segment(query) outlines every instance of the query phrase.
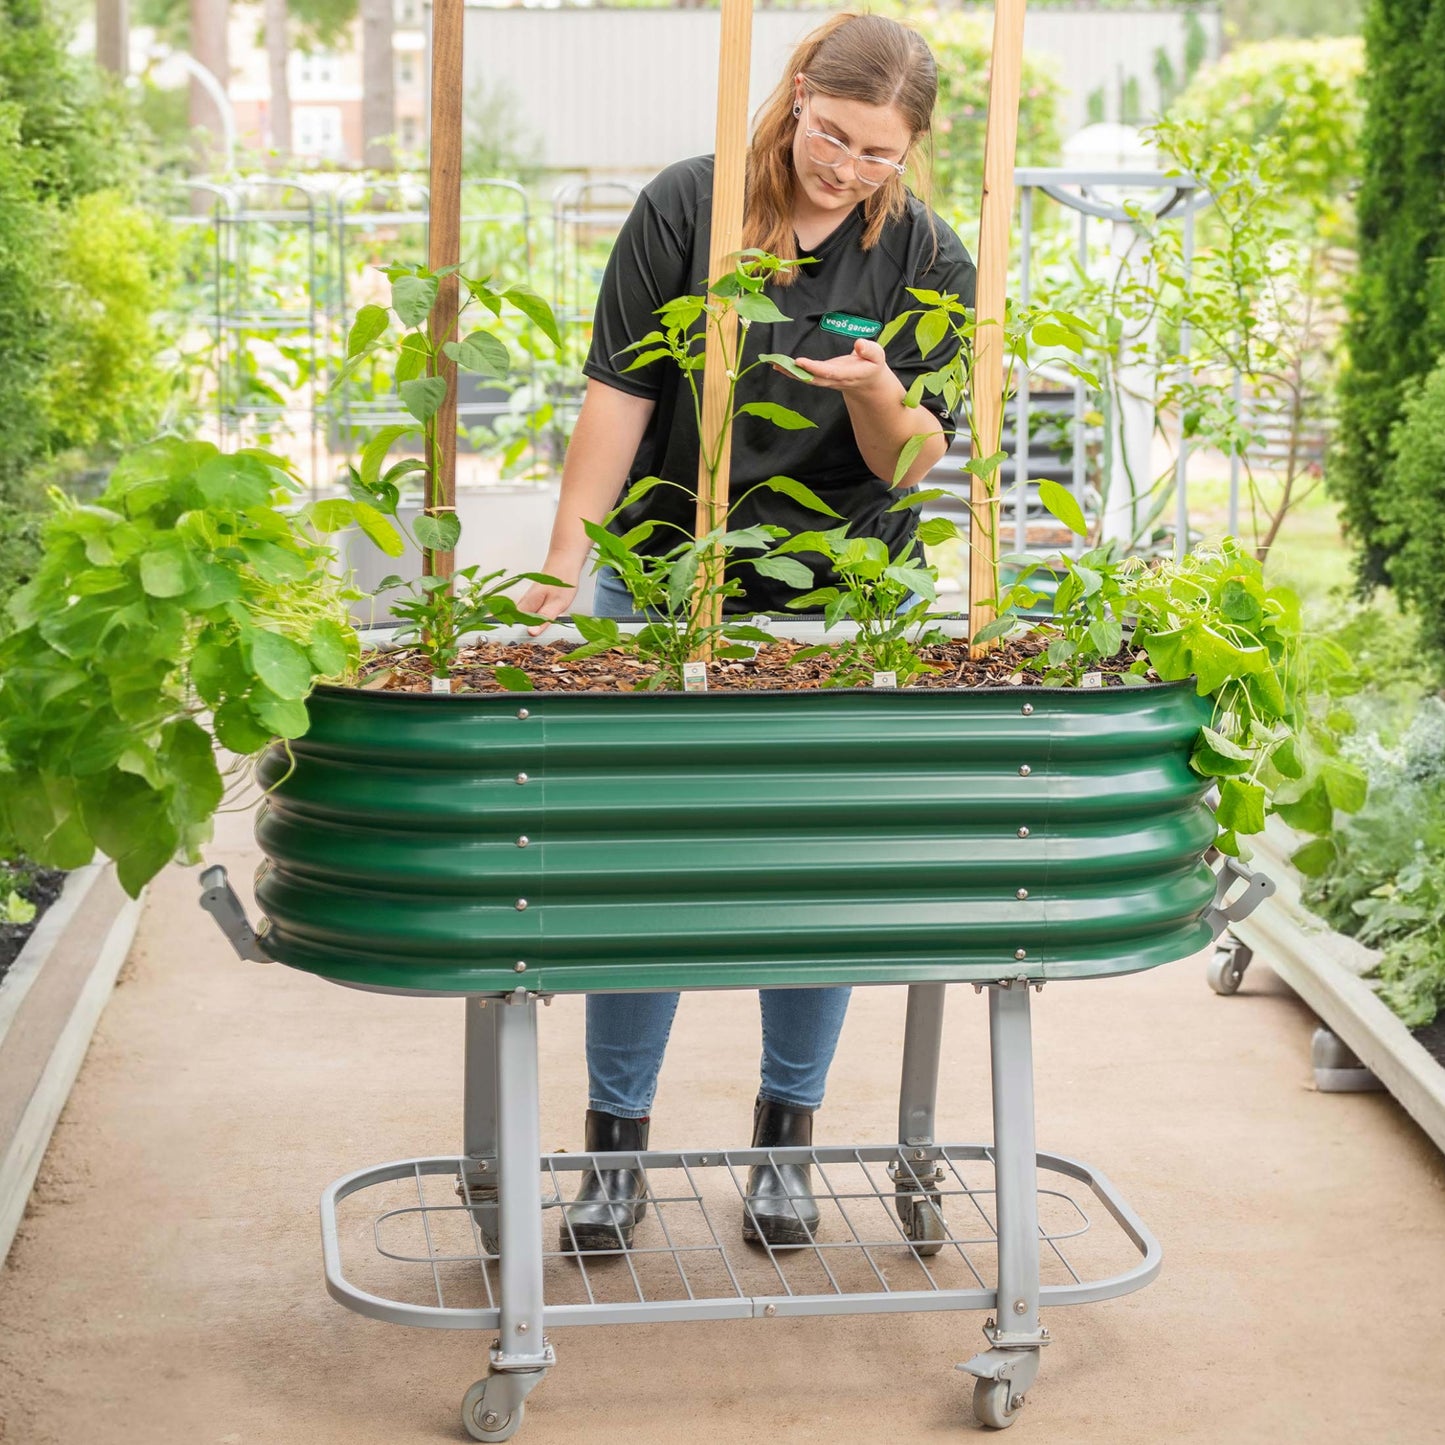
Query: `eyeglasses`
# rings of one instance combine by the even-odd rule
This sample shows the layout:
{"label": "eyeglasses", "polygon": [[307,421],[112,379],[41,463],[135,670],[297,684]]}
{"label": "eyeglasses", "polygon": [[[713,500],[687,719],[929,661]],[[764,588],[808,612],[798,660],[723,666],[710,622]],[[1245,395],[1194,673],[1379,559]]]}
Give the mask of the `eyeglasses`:
{"label": "eyeglasses", "polygon": [[902,177],[907,169],[904,165],[876,156],[854,153],[838,139],[827,133],[804,127],[804,151],[813,162],[831,168],[837,168],[850,158],[854,165],[854,174],[860,183],[875,188],[895,177]]}

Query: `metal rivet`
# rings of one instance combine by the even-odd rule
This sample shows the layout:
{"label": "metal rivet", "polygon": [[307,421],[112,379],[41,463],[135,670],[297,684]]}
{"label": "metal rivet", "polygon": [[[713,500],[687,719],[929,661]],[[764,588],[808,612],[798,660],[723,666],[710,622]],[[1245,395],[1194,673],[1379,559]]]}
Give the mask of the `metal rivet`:
{"label": "metal rivet", "polygon": [[699,1161],[700,1165],[709,1165],[709,1156],[705,1155],[701,1155]]}
{"label": "metal rivet", "polygon": [[526,963],[522,961],[519,961],[514,964],[514,972],[521,973],[526,971],[527,967]]}
{"label": "metal rivet", "polygon": [[518,708],[516,715],[519,720],[526,720],[530,715],[529,710],[525,708]]}
{"label": "metal rivet", "polygon": [[528,906],[527,900],[524,897],[516,901],[515,907],[517,911],[525,911]]}
{"label": "metal rivet", "polygon": [[[1027,1302],[1021,1299],[1014,1302],[1013,1308],[1015,1313],[1021,1315],[1027,1313]],[[523,1326],[519,1326],[519,1330],[526,1328]]]}
{"label": "metal rivet", "polygon": [[527,835],[522,835],[518,837],[516,845],[520,848],[524,848],[529,846],[530,840]]}
{"label": "metal rivet", "polygon": [[1016,960],[1024,960],[1027,956],[1027,951],[1023,948],[1019,948],[1015,950],[1014,956]]}
{"label": "metal rivet", "polygon": [[1024,764],[1019,767],[1019,775],[1023,777],[1027,777],[1031,775],[1032,770],[1030,765]]}
{"label": "metal rivet", "polygon": [[1031,703],[1024,703],[1021,709],[1022,715],[1029,716],[1033,714],[1034,708]]}
{"label": "metal rivet", "polygon": [[528,775],[524,772],[516,774],[516,783],[519,785],[525,785],[529,780]]}
{"label": "metal rivet", "polygon": [[768,1317],[774,1317],[777,1313],[777,1306],[770,1304],[765,1307],[764,1314]]}
{"label": "metal rivet", "polygon": [[[525,1334],[529,1332],[529,1323],[525,1321],[521,1321],[515,1327],[517,1334]],[[1022,1313],[1022,1302],[1015,1307]]]}
{"label": "metal rivet", "polygon": [[1029,892],[1027,888],[1020,888],[1016,890],[1016,897],[1020,900],[1026,900],[1029,896]]}
{"label": "metal rivet", "polygon": [[1030,829],[1026,826],[1020,826],[1017,831],[1017,836],[1021,838],[1026,838],[1030,836]]}

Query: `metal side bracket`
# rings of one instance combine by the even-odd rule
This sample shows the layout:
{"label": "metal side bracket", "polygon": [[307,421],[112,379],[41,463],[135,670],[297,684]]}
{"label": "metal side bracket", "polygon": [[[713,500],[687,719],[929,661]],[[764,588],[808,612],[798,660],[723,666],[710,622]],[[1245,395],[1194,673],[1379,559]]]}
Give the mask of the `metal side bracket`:
{"label": "metal side bracket", "polygon": [[264,950],[257,934],[250,924],[240,899],[229,883],[227,869],[223,866],[217,865],[204,869],[199,878],[202,888],[200,903],[202,908],[211,914],[239,957],[248,961],[271,962],[271,958]]}
{"label": "metal side bracket", "polygon": [[[1220,865],[1216,872],[1216,888],[1214,902],[1204,915],[1213,939],[1217,940],[1230,924],[1240,922],[1277,891],[1275,881],[1263,873],[1253,871],[1238,859],[1220,854]],[[1230,892],[1236,883],[1243,883],[1243,887],[1230,898]]]}

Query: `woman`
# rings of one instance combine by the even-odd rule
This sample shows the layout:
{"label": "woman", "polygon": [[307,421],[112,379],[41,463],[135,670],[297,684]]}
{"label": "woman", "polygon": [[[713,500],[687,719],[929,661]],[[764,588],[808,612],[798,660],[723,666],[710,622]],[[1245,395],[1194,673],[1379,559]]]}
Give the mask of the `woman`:
{"label": "woman", "polygon": [[[945,347],[922,359],[908,327],[885,351],[874,339],[890,318],[916,304],[906,288],[925,288],[973,301],[974,267],[954,233],[904,186],[909,163],[927,184],[926,149],[937,88],[934,58],[917,32],[881,16],[840,14],[805,38],[757,119],[748,157],[744,246],[813,262],[780,274],[773,297],[789,321],[750,327],[746,352],[791,354],[813,379],[809,388],[775,368],[757,368],[740,385],[737,403],[773,399],[805,413],[816,428],[782,432],[760,417],[740,416],[733,431],[731,495],[778,473],[800,479],[849,520],[850,532],[900,546],[918,524],[915,510],[888,512],[897,498],[891,481],[905,441],[921,432],[927,440],[899,487],[914,486],[945,453],[954,423],[939,398],[910,409],[903,400],[912,378],[949,358]],[[703,157],[672,165],[647,186],[625,224],[606,267],[585,374],[590,378],[564,467],[560,502],[543,571],[570,585],[531,588],[520,604],[537,615],[556,617],[570,605],[589,550],[582,522],[604,518],[629,482],[650,474],[695,483],[699,442],[686,382],[665,363],[630,372],[625,347],[656,327],[654,311],[670,298],[706,289],[713,158]],[[589,1092],[585,1148],[591,1152],[645,1150],[656,1081],[678,1000],[676,993],[589,995],[587,1009]],[[847,1006],[847,988],[761,990],[763,1055],[752,1142],[757,1147],[807,1146]],[[640,1172],[588,1171],[561,1227],[563,1250],[608,1250],[626,1246],[645,1210]],[[806,1165],[751,1170],[743,1238],[775,1245],[808,1244],[819,1221]],[[732,514],[737,527],[768,521],[796,532],[817,527],[816,516],[776,493],[758,491]],[[692,528],[694,504],[674,488],[657,488],[612,523],[618,533],[654,516]],[[728,603],[739,612],[782,611],[800,593],[742,567],[743,596]],[[593,612],[603,616],[631,616],[634,604],[613,573],[597,575]],[[670,546],[668,530],[659,528],[654,545]]]}

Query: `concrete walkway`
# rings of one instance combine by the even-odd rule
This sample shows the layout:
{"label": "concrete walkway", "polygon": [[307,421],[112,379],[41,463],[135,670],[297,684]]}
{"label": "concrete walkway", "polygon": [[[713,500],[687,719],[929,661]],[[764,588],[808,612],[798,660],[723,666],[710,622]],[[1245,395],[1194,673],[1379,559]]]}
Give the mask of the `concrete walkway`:
{"label": "concrete walkway", "polygon": [[[461,1440],[459,1398],[482,1371],[487,1334],[406,1329],[365,1320],[330,1302],[322,1288],[315,1203],[329,1180],[361,1165],[458,1147],[462,1028],[459,1003],[367,996],[279,968],[237,962],[197,906],[193,876],[175,869],[157,882],[135,947],[49,1153],[31,1209],[0,1279],[0,1441],[13,1445],[384,1445]],[[1309,1085],[1309,1015],[1257,962],[1240,997],[1215,998],[1197,960],[1130,979],[1048,987],[1035,1000],[1039,1145],[1101,1167],[1164,1242],[1165,1270],[1156,1285],[1123,1300],[1046,1314],[1055,1339],[1011,1439],[1058,1442],[1298,1442],[1302,1445],[1445,1441],[1445,1170],[1440,1157],[1387,1096],[1320,1096]],[[555,1331],[560,1365],[533,1397],[519,1441],[738,1442],[947,1441],[975,1431],[958,1362],[980,1348],[982,1316],[931,1314]],[[759,1038],[754,996],[721,993],[684,998],[652,1134],[655,1146],[746,1144]],[[904,993],[878,988],[856,993],[820,1126],[820,1142],[887,1142],[893,1129]],[[985,1009],[969,988],[951,990],[940,1136],[978,1141],[989,1137]],[[581,1001],[565,999],[543,1014],[543,1146],[579,1147],[583,1094]],[[255,867],[245,817],[230,818],[214,854],[240,883]]]}

